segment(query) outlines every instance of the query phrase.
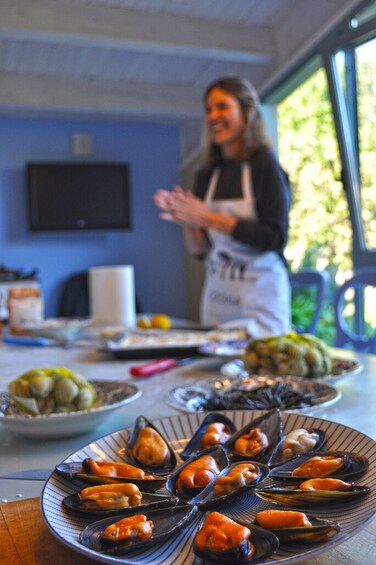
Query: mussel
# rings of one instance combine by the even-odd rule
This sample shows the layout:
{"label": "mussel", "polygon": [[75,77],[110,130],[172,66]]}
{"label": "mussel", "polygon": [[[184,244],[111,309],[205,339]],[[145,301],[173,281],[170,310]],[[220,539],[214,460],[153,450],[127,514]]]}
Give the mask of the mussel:
{"label": "mussel", "polygon": [[277,551],[279,544],[278,539],[273,534],[254,525],[243,525],[223,514],[216,512],[210,512],[204,519],[195,537],[193,545],[193,550],[196,555],[210,562],[217,563],[240,563],[258,562],[263,561]]}
{"label": "mussel", "polygon": [[282,422],[279,410],[273,409],[249,423],[240,430],[231,436],[229,440],[225,442],[224,447],[228,453],[231,460],[235,461],[244,460],[252,460],[266,462],[269,458],[274,448],[281,438]]}
{"label": "mussel", "polygon": [[81,462],[62,463],[54,467],[57,473],[71,481],[79,487],[91,485],[122,483],[132,482],[136,485],[144,492],[154,492],[163,487],[166,481],[166,477],[157,475],[147,474],[144,470],[124,462],[102,461],[98,461],[88,458]]}
{"label": "mussel", "polygon": [[65,497],[62,501],[64,508],[92,516],[103,516],[120,514],[124,516],[130,513],[133,513],[136,506],[139,512],[143,512],[150,509],[168,506],[172,506],[178,502],[177,498],[160,494],[142,493],[136,485],[132,483],[120,483],[112,484],[98,485],[84,488],[80,491]]}
{"label": "mussel", "polygon": [[254,489],[260,482],[266,478],[269,472],[269,468],[265,465],[258,462],[250,461],[248,462],[240,462],[234,463],[223,469],[219,475],[213,479],[203,491],[189,501],[193,504],[197,504],[200,510],[215,508],[232,500],[247,491]]}
{"label": "mussel", "polygon": [[306,479],[327,477],[340,478],[346,480],[350,478],[362,475],[368,468],[368,459],[364,456],[352,452],[330,451],[325,452],[318,452],[314,455],[310,454],[300,456],[293,460],[285,464],[275,468],[270,472],[269,477],[277,481],[302,482]]}
{"label": "mussel", "polygon": [[302,507],[319,506],[333,504],[341,504],[354,501],[360,497],[369,493],[369,487],[358,485],[352,482],[345,482],[340,479],[330,478],[317,478],[304,481],[298,486],[274,486],[254,489],[254,492],[262,499],[292,507]]}
{"label": "mussel", "polygon": [[[198,510],[196,506],[185,504],[177,506],[148,510],[141,513],[137,510],[125,518],[113,517],[108,517],[90,524],[81,532],[79,540],[81,544],[102,554],[117,555],[122,555],[135,550],[147,549],[153,545],[169,538],[186,528],[192,521],[196,515]],[[121,535],[116,535],[118,530]]]}
{"label": "mussel", "polygon": [[171,474],[166,483],[166,489],[181,500],[188,501],[202,491],[209,483],[213,479],[218,476],[223,469],[229,465],[229,461],[225,451],[222,446],[217,445],[191,457],[187,460],[177,469]]}
{"label": "mussel", "polygon": [[228,417],[221,413],[211,412],[205,418],[189,442],[179,456],[184,460],[188,458],[195,453],[202,451],[217,444],[224,444],[236,431],[236,426]]}
{"label": "mussel", "polygon": [[295,458],[300,455],[316,452],[322,448],[326,440],[325,434],[324,430],[313,428],[297,428],[287,434],[283,435],[281,439],[275,448],[268,461],[268,466],[273,467],[280,465]]}
{"label": "mussel", "polygon": [[286,510],[275,510],[262,510],[256,514],[254,523],[270,531],[275,534],[281,543],[292,544],[312,544],[324,542],[341,530],[337,522],[317,518],[302,512]]}
{"label": "mussel", "polygon": [[127,445],[125,451],[126,456],[134,464],[148,472],[161,474],[165,473],[169,473],[176,467],[177,459],[174,451],[162,434],[148,419],[143,416],[139,416],[136,421],[130,433]]}

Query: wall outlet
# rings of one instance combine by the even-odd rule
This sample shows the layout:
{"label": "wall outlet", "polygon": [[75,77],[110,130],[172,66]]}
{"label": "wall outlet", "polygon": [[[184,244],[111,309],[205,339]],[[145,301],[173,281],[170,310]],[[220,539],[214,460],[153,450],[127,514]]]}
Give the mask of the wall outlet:
{"label": "wall outlet", "polygon": [[88,156],[92,155],[93,151],[93,142],[91,134],[80,132],[75,132],[72,136],[72,151],[74,156]]}

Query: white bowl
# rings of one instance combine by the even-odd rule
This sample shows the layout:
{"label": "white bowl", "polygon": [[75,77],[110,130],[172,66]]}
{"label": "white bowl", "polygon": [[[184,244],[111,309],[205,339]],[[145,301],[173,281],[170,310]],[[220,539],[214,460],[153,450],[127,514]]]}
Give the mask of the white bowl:
{"label": "white bowl", "polygon": [[24,413],[14,404],[7,393],[0,393],[0,422],[11,431],[23,436],[40,439],[65,438],[81,435],[89,432],[103,424],[105,420],[115,410],[139,397],[141,393],[137,387],[132,384],[115,381],[108,381],[92,380],[91,383],[95,388],[99,397],[102,401],[101,405],[88,410],[64,413],[54,413],[46,415],[31,416]]}

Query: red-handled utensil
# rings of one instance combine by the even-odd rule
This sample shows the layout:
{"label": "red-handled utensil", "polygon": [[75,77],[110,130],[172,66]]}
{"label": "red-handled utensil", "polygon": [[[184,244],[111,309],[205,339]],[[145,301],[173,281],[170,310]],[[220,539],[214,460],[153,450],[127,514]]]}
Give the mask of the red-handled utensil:
{"label": "red-handled utensil", "polygon": [[148,377],[158,373],[166,371],[175,367],[189,362],[193,360],[193,358],[176,359],[172,358],[167,358],[163,359],[160,359],[136,366],[130,367],[130,373],[134,378],[143,377]]}

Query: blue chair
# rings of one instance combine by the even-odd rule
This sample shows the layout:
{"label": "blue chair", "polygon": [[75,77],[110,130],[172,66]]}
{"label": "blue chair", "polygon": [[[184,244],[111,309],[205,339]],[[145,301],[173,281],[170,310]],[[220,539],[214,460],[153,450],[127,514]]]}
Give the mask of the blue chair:
{"label": "blue chair", "polygon": [[360,321],[361,330],[357,334],[349,328],[343,314],[343,308],[345,300],[345,293],[350,288],[361,291],[367,286],[372,286],[376,287],[376,268],[364,268],[356,271],[350,279],[337,289],[334,299],[334,309],[336,328],[336,335],[335,346],[339,347],[343,347],[347,345],[352,345],[355,350],[372,353],[376,354],[376,330],[372,336],[364,335],[364,303],[362,295],[358,295],[358,300],[355,296],[354,304],[355,312],[355,319]]}
{"label": "blue chair", "polygon": [[330,280],[330,276],[328,272],[324,270],[322,271],[317,271],[313,269],[305,269],[295,273],[289,274],[290,284],[293,290],[294,287],[312,288],[316,291],[315,308],[310,321],[308,325],[304,327],[299,326],[294,328],[297,333],[308,333],[315,334],[316,332],[319,319]]}

